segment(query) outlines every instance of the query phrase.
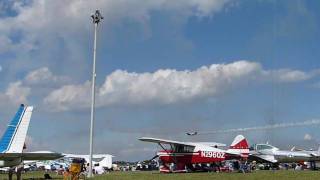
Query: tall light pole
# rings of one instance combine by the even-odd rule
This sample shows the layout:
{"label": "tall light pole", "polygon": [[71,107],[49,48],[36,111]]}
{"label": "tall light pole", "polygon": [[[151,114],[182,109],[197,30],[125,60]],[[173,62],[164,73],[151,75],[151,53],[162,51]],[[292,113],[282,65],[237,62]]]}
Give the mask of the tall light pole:
{"label": "tall light pole", "polygon": [[91,112],[90,131],[90,144],[89,169],[89,177],[93,177],[92,171],[93,167],[92,165],[93,147],[93,133],[94,127],[95,101],[95,89],[96,71],[96,50],[97,32],[97,27],[99,23],[103,18],[101,15],[99,10],[96,10],[95,14],[91,15],[94,25],[94,39],[93,58],[93,62],[92,81],[92,97]]}

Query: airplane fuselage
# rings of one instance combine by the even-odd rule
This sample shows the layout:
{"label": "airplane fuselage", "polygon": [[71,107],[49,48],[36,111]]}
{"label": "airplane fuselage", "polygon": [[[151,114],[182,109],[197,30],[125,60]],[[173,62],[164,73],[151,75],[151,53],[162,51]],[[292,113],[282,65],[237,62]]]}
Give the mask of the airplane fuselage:
{"label": "airplane fuselage", "polygon": [[288,163],[310,161],[320,161],[320,157],[318,153],[314,151],[292,151],[280,150],[277,148],[273,146],[266,144],[257,144],[254,150],[250,153],[253,157],[257,157],[259,161],[269,162],[274,163]]}
{"label": "airplane fuselage", "polygon": [[279,150],[274,152],[274,156],[278,163],[288,163],[297,162],[306,161],[310,161],[311,156],[305,153],[297,152],[287,151],[283,151]]}
{"label": "airplane fuselage", "polygon": [[0,160],[0,168],[5,167],[13,167],[18,165],[22,163],[22,159],[20,158],[14,158],[16,159],[8,160]]}
{"label": "airplane fuselage", "polygon": [[209,151],[188,152],[181,152],[181,153],[166,151],[160,151],[158,154],[161,161],[165,163],[173,163],[177,162],[185,164],[207,163],[218,162],[220,162],[226,160],[226,154],[225,152]]}
{"label": "airplane fuselage", "polygon": [[[195,151],[189,152],[175,152],[171,150],[163,150],[158,152],[159,159],[160,159],[163,165],[160,169],[160,172],[187,172],[186,167],[190,167],[194,164],[204,164],[221,162],[227,160],[241,157],[239,156],[233,156],[230,154],[226,152],[229,152],[225,150],[203,145],[204,146],[197,146],[195,147]],[[175,170],[173,170],[169,168],[170,164],[174,164],[176,165]]]}

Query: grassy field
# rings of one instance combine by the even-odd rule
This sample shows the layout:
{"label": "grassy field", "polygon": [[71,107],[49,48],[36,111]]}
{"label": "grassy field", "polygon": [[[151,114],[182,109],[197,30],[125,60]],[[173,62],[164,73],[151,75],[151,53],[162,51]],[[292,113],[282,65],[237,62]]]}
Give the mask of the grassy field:
{"label": "grassy field", "polygon": [[[214,179],[237,180],[241,179],[250,180],[268,180],[279,179],[283,180],[288,179],[292,180],[293,179],[301,180],[320,179],[320,171],[257,171],[255,172],[246,174],[236,173],[194,173],[172,174],[161,174],[158,172],[114,172],[104,175],[96,176],[89,180],[129,180],[133,179],[144,180],[175,180],[179,179],[184,180],[205,179],[216,180]],[[33,172],[29,173],[23,174],[23,179],[27,180],[30,179],[43,179],[43,172]],[[49,174],[55,179],[63,179],[63,176],[58,176],[54,173]],[[7,174],[0,174],[0,179],[3,180],[7,179]]]}

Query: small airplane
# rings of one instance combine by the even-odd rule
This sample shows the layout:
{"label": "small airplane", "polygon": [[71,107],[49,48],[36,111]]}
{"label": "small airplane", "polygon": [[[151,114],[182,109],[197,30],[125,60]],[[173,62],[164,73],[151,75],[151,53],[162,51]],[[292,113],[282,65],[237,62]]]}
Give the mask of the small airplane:
{"label": "small airplane", "polygon": [[[33,106],[26,106],[22,103],[18,109],[18,110],[13,118],[9,124],[0,141],[0,167],[10,167],[9,176],[10,180],[10,170],[12,176],[12,168],[20,165],[26,160],[52,160],[57,159],[63,157],[61,153],[45,152],[22,152],[25,148],[25,142],[28,129],[33,109]],[[21,176],[21,169],[18,168],[17,176]]]}
{"label": "small airplane", "polygon": [[[194,170],[193,165],[194,164],[211,163],[220,162],[225,160],[236,159],[247,159],[249,152],[249,148],[247,140],[241,135],[237,135],[227,151],[218,147],[223,147],[227,145],[219,143],[213,142],[184,142],[162,139],[146,137],[139,138],[139,140],[147,142],[156,143],[164,150],[159,151],[154,158],[159,157],[162,164],[159,169],[160,171],[165,173],[174,172],[188,172]],[[168,148],[163,147],[167,144]]]}
{"label": "small airplane", "polygon": [[187,132],[186,135],[190,136],[194,136],[198,134],[198,132]]}
{"label": "small airplane", "polygon": [[297,152],[301,152],[309,154],[314,158],[311,158],[311,159],[316,161],[320,160],[320,148],[319,146],[318,150],[314,151],[316,150],[310,150],[298,149],[294,147],[294,148],[291,149],[291,151]]}
{"label": "small airplane", "polygon": [[306,162],[311,162],[320,161],[320,148],[316,151],[309,151],[303,150],[295,151],[294,148],[288,151],[289,150],[280,150],[280,149],[269,144],[256,144],[249,148],[251,149],[250,150],[249,159],[254,160],[260,162],[265,162],[275,164],[275,165],[281,163],[294,163],[292,162],[298,163],[308,161]]}
{"label": "small airplane", "polygon": [[[100,166],[104,168],[112,169],[112,158],[115,156],[108,154],[93,154],[92,159],[93,157],[93,163],[95,167]],[[89,155],[70,154],[69,154],[63,154],[64,156],[64,158],[69,158],[71,159],[76,158],[80,158],[85,159],[85,160],[88,164],[89,160]]]}

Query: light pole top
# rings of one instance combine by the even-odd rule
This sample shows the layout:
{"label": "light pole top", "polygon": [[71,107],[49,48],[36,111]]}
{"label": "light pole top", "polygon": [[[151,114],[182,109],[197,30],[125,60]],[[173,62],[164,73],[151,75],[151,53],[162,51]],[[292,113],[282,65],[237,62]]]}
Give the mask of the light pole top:
{"label": "light pole top", "polygon": [[93,22],[93,23],[98,24],[103,18],[99,10],[96,10],[95,14],[93,14],[91,15]]}

